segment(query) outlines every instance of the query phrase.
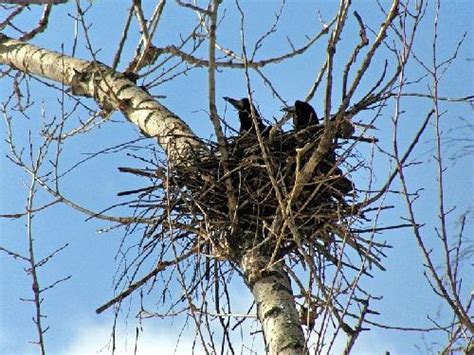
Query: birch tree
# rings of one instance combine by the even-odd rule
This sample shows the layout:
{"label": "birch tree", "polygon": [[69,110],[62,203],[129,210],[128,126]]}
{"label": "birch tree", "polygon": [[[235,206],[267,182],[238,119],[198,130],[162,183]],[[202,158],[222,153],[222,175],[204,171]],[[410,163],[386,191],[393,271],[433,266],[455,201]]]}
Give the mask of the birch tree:
{"label": "birch tree", "polygon": [[[365,22],[367,5],[357,8],[349,1],[341,1],[332,18],[315,20],[314,31],[299,47],[289,41],[286,52],[272,57],[260,54],[262,49],[281,28],[279,22],[285,14],[285,1],[275,11],[273,24],[254,41],[244,25],[249,11],[240,1],[231,4],[215,0],[208,3],[159,1],[151,6],[133,0],[129,6],[125,24],[113,30],[123,31],[112,61],[105,63],[92,43],[87,16],[94,4],[67,4],[74,9],[78,34],[70,55],[58,48],[46,48],[33,44],[38,36],[48,35],[48,21],[54,21],[55,4],[46,5],[35,26],[20,21],[28,5],[4,6],[0,37],[3,91],[11,84],[11,92],[2,103],[9,159],[32,177],[26,211],[2,216],[30,221],[36,212],[60,202],[84,214],[123,227],[127,234],[138,236],[136,255],[130,256],[117,281],[116,294],[96,309],[98,313],[119,309],[129,298],[158,296],[164,300],[162,310],[136,309],[137,317],[158,317],[185,312],[196,328],[196,348],[209,353],[236,353],[234,328],[250,333],[245,323],[257,318],[267,354],[331,353],[341,339],[346,343],[344,353],[350,353],[362,333],[370,326],[382,326],[370,317],[379,312],[372,306],[377,296],[364,289],[363,280],[378,270],[384,270],[384,256],[390,245],[378,235],[385,230],[411,230],[420,250],[428,281],[435,293],[444,300],[454,319],[449,326],[437,326],[449,334],[444,351],[463,348],[468,354],[474,328],[470,312],[473,295],[467,295],[460,268],[473,249],[465,246],[466,216],[455,239],[446,225],[449,212],[445,205],[443,175],[445,171],[441,129],[435,130],[435,149],[440,197],[438,236],[446,270],[440,273],[414,207],[420,191],[412,191],[405,172],[414,164],[413,155],[431,125],[438,127],[442,114],[440,102],[472,103],[472,96],[442,98],[437,88],[445,71],[456,59],[465,39],[461,35],[449,59],[440,63],[436,46],[439,7],[435,10],[432,64],[418,56],[415,47],[419,29],[430,3],[394,1],[372,5],[379,14],[377,28]],[[153,148],[136,152],[137,166],[119,166],[119,173],[148,182],[148,187],[119,192],[130,212],[125,217],[106,211],[94,211],[68,198],[62,187],[61,153],[64,142],[108,124],[116,117],[123,117],[144,136],[153,140]],[[293,104],[264,70],[305,56],[314,46],[325,52],[324,61],[307,65],[315,79],[301,93],[301,100],[310,101],[320,92],[324,102],[319,107],[320,123],[304,132],[290,127],[291,113],[282,113],[270,123],[268,133],[256,129],[255,134],[246,134],[230,128],[219,107],[219,72],[238,70],[247,86],[241,90],[253,105],[250,114],[255,124],[258,117],[255,77],[266,86],[279,106],[287,107]],[[212,139],[196,135],[185,120],[162,103],[158,93],[162,81],[177,81],[193,69],[206,73],[208,102],[202,106],[213,129]],[[36,80],[62,98],[63,111],[58,119],[47,120],[38,135],[43,140],[36,152],[32,149],[28,160],[15,141],[15,114],[11,111],[26,112],[36,93],[28,91],[29,80]],[[2,247],[2,251],[27,263],[32,279],[38,338],[41,353],[45,353],[42,294],[48,287],[38,284],[38,267],[56,255],[61,248],[38,260],[31,235],[28,256]],[[161,39],[160,26],[170,6],[195,14],[195,26],[174,43]],[[419,98],[432,103],[425,111],[415,112],[419,128],[409,134],[408,143],[399,143],[404,99]],[[232,307],[232,291],[227,284],[231,277],[243,279],[254,300],[246,314],[236,315]],[[392,194],[404,198],[408,216],[403,223],[379,226],[380,215],[390,208],[385,201]],[[393,141],[389,150],[371,133],[381,119],[392,121]],[[381,182],[375,180],[374,154],[378,153],[393,163]],[[240,47],[229,47],[224,41],[228,15],[240,37]],[[410,83],[430,77],[429,92],[412,92]],[[412,79],[408,74],[413,62],[425,69],[422,78]],[[50,201],[36,204],[37,188],[49,193]],[[77,42],[82,41],[89,54],[82,59],[75,54]],[[183,290],[179,295],[171,295],[167,289],[174,282]],[[83,115],[71,130],[68,119],[76,112]],[[352,179],[356,174],[364,174],[364,186]],[[183,94],[170,92],[166,96]]]}

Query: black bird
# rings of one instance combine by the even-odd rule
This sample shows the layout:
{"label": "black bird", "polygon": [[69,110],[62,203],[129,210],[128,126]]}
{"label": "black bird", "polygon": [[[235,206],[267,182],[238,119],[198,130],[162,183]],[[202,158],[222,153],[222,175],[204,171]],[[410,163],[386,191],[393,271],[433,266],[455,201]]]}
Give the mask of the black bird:
{"label": "black bird", "polygon": [[[240,127],[240,134],[248,132],[256,133],[255,126],[252,117],[252,111],[249,99],[247,98],[243,98],[239,100],[228,97],[224,97],[224,99],[237,109],[241,126]],[[268,128],[263,122],[257,110],[253,104],[253,111],[260,133],[265,135],[268,134]]]}
{"label": "black bird", "polygon": [[294,127],[296,131],[302,130],[311,125],[318,125],[319,121],[318,117],[314,109],[311,105],[304,101],[296,100],[294,106],[289,107],[283,109],[283,110],[292,114],[293,116],[293,121]]}

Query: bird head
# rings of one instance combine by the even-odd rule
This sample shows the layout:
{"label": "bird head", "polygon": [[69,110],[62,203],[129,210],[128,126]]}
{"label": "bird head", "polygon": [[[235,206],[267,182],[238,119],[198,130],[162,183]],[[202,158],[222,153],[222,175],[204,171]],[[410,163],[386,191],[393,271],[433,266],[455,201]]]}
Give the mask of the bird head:
{"label": "bird head", "polygon": [[319,122],[317,115],[314,109],[311,105],[304,101],[296,100],[294,105],[281,109],[284,111],[292,114],[293,118],[294,125],[296,129],[300,129],[305,127],[311,124],[318,124]]}
{"label": "bird head", "polygon": [[240,132],[255,131],[254,122],[253,123],[252,112],[255,116],[255,119],[258,126],[260,132],[268,131],[264,123],[263,123],[259,113],[255,107],[251,104],[249,99],[245,97],[239,100],[228,97],[223,98],[238,110],[239,118],[241,126],[240,127]]}
{"label": "bird head", "polygon": [[226,100],[228,102],[235,108],[239,111],[245,111],[250,113],[251,112],[250,103],[249,99],[245,97],[246,98],[239,99],[239,100],[228,97],[223,97],[225,101]]}

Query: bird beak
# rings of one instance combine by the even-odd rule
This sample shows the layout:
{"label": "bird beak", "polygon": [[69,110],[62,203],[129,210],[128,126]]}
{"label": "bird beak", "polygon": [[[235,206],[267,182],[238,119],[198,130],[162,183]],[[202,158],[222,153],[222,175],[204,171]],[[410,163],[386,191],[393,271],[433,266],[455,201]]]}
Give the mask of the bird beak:
{"label": "bird beak", "polygon": [[243,106],[241,100],[237,100],[229,97],[223,97],[223,99],[230,103],[232,106],[238,110],[244,109],[243,108]]}
{"label": "bird beak", "polygon": [[294,106],[289,106],[287,107],[283,107],[281,110],[281,111],[289,113],[293,113],[296,112],[296,107]]}

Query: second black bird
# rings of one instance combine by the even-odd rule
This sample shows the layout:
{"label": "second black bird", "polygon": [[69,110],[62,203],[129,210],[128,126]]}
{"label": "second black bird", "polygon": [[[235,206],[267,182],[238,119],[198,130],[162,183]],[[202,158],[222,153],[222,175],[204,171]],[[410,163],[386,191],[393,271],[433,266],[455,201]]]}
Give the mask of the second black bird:
{"label": "second black bird", "polygon": [[292,114],[293,116],[293,121],[294,127],[296,131],[302,130],[311,125],[318,125],[319,121],[318,117],[314,109],[311,105],[304,101],[296,100],[294,106],[289,107],[283,109],[283,110]]}
{"label": "second black bird", "polygon": [[[243,134],[247,132],[256,133],[254,122],[252,118],[252,110],[250,102],[248,98],[243,98],[239,100],[228,97],[224,97],[224,99],[237,109],[240,122],[240,134]],[[253,111],[258,128],[261,134],[267,134],[268,128],[263,122],[256,108],[252,104],[253,108]]]}

